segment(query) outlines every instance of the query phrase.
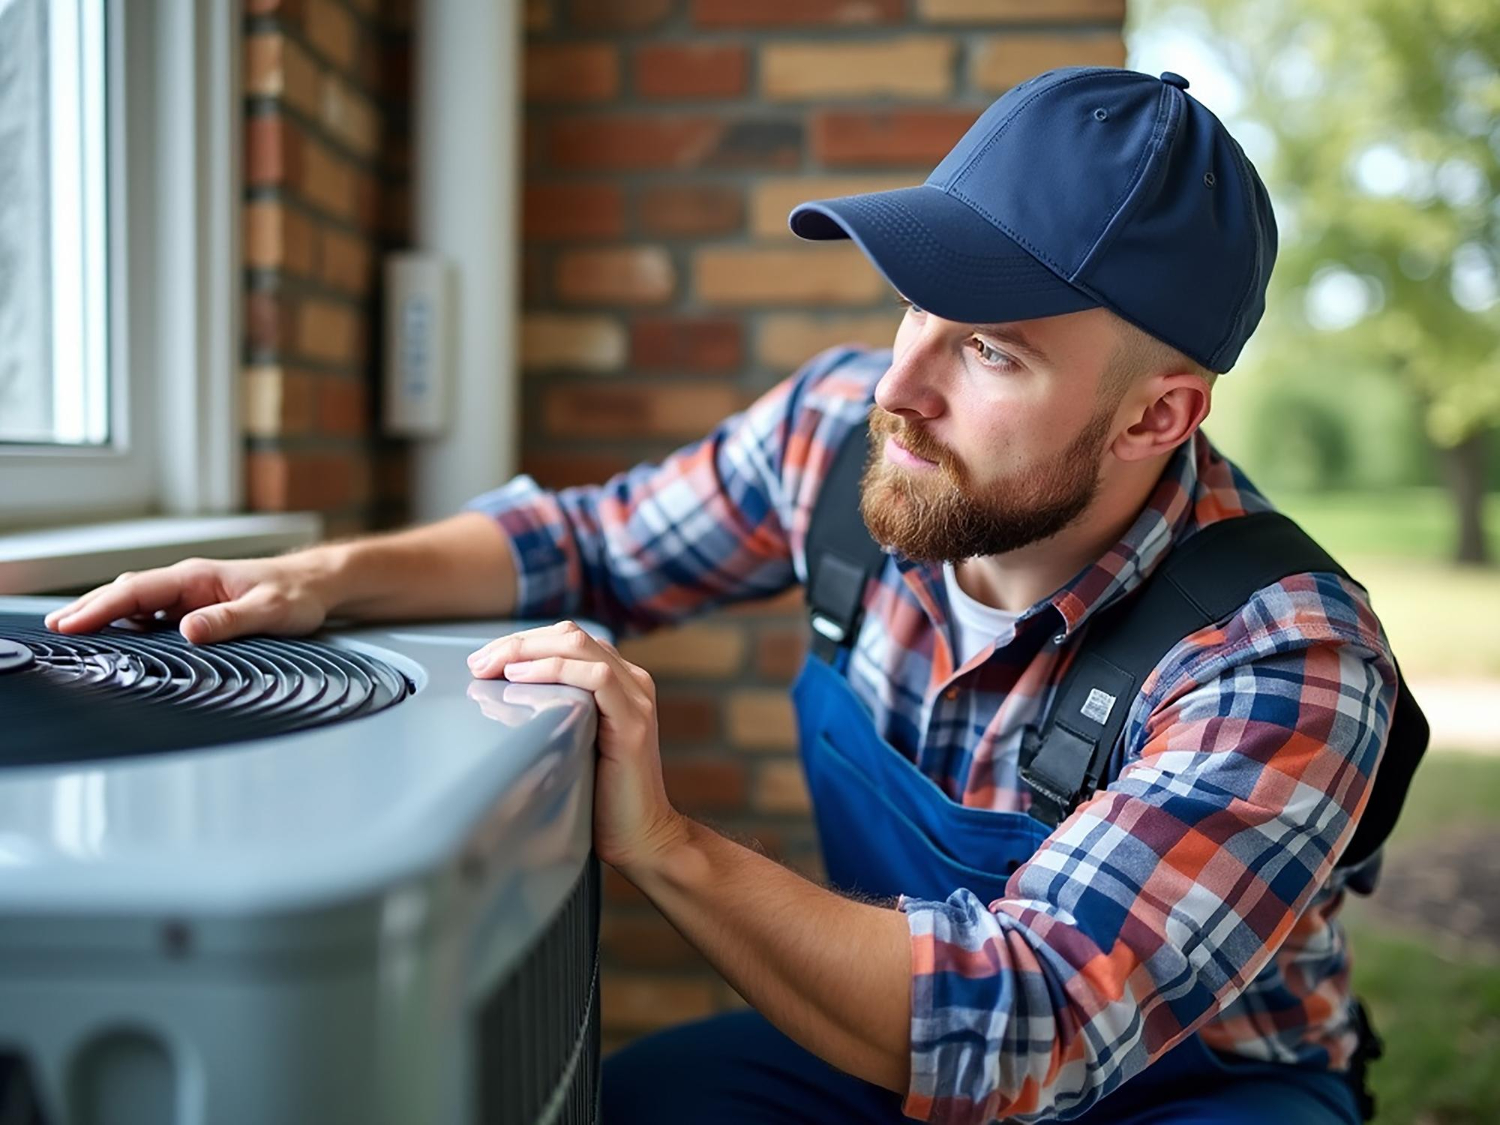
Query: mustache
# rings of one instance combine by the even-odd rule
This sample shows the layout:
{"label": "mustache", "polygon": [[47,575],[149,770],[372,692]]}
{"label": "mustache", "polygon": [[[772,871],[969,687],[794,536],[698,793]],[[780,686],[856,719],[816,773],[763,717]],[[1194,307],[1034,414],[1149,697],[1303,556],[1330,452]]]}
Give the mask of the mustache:
{"label": "mustache", "polygon": [[872,407],[869,423],[871,432],[882,438],[894,437],[900,445],[918,457],[931,461],[951,470],[955,464],[955,458],[945,446],[927,432],[876,406]]}

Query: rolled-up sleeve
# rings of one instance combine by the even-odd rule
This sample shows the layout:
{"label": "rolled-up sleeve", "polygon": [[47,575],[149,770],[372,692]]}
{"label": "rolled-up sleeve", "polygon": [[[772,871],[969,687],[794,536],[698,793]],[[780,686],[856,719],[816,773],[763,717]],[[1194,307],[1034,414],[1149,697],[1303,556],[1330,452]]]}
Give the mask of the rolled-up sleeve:
{"label": "rolled-up sleeve", "polygon": [[866,360],[867,353],[845,348],[828,350],[702,439],[675,452],[659,464],[640,464],[599,485],[548,492],[526,475],[471,500],[464,508],[489,514],[510,540],[519,578],[516,617],[588,616],[625,635],[670,623],[721,604],[776,595],[797,581],[790,534],[816,451],[864,415],[861,404],[839,395],[840,368]]}
{"label": "rolled-up sleeve", "polygon": [[1127,734],[1127,763],[1115,781],[1082,804],[1009,880],[1005,897],[987,905],[962,888],[941,902],[903,898],[912,951],[911,1077],[903,1109],[911,1117],[938,1122],[1026,1121],[1081,1112],[1193,1032],[1241,992],[1272,957],[1351,839],[1384,747],[1397,690],[1394,667],[1383,639],[1330,606],[1328,576],[1301,576],[1260,593],[1234,622],[1183,642],[1150,682]]}

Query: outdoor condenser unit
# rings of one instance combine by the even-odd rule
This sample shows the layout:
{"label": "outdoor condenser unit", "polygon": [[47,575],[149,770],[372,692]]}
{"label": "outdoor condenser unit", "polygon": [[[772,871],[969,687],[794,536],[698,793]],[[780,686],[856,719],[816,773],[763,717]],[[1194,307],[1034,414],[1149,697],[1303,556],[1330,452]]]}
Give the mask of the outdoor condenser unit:
{"label": "outdoor condenser unit", "polygon": [[590,848],[596,712],[588,695],[570,688],[473,680],[465,662],[470,650],[525,623],[494,621],[329,630],[309,639],[256,638],[192,647],[174,629],[113,626],[93,635],[59,636],[41,624],[60,599],[0,598],[0,1125],[529,1125],[592,1122],[597,1114],[599,865]]}

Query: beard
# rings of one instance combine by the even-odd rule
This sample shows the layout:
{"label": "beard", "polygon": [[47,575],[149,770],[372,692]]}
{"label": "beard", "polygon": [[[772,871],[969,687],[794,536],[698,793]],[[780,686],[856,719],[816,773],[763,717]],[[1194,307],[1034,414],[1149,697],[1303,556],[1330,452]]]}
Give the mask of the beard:
{"label": "beard", "polygon": [[[1003,554],[1053,536],[1074,522],[1092,504],[1100,485],[1100,463],[1113,418],[1113,410],[1099,410],[1066,448],[1048,461],[977,488],[959,460],[929,434],[874,405],[869,416],[870,451],[861,485],[861,514],[875,541],[916,561],[957,563],[971,557]],[[912,454],[936,463],[936,469],[909,470],[885,459],[885,440],[892,436]]]}

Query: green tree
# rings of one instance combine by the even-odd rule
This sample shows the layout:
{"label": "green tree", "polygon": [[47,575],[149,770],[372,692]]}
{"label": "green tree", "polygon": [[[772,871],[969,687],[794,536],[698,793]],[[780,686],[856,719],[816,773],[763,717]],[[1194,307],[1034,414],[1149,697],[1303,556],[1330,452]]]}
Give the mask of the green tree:
{"label": "green tree", "polygon": [[1438,451],[1458,515],[1457,561],[1488,563],[1482,513],[1487,445],[1500,420],[1500,95],[1500,4],[1495,0],[1135,0],[1132,15],[1138,31],[1192,35],[1242,90],[1243,102],[1226,122],[1247,144],[1275,199],[1282,240],[1263,329],[1262,362],[1312,366],[1330,380],[1355,367],[1379,370],[1409,386],[1422,407],[1425,432]]}

